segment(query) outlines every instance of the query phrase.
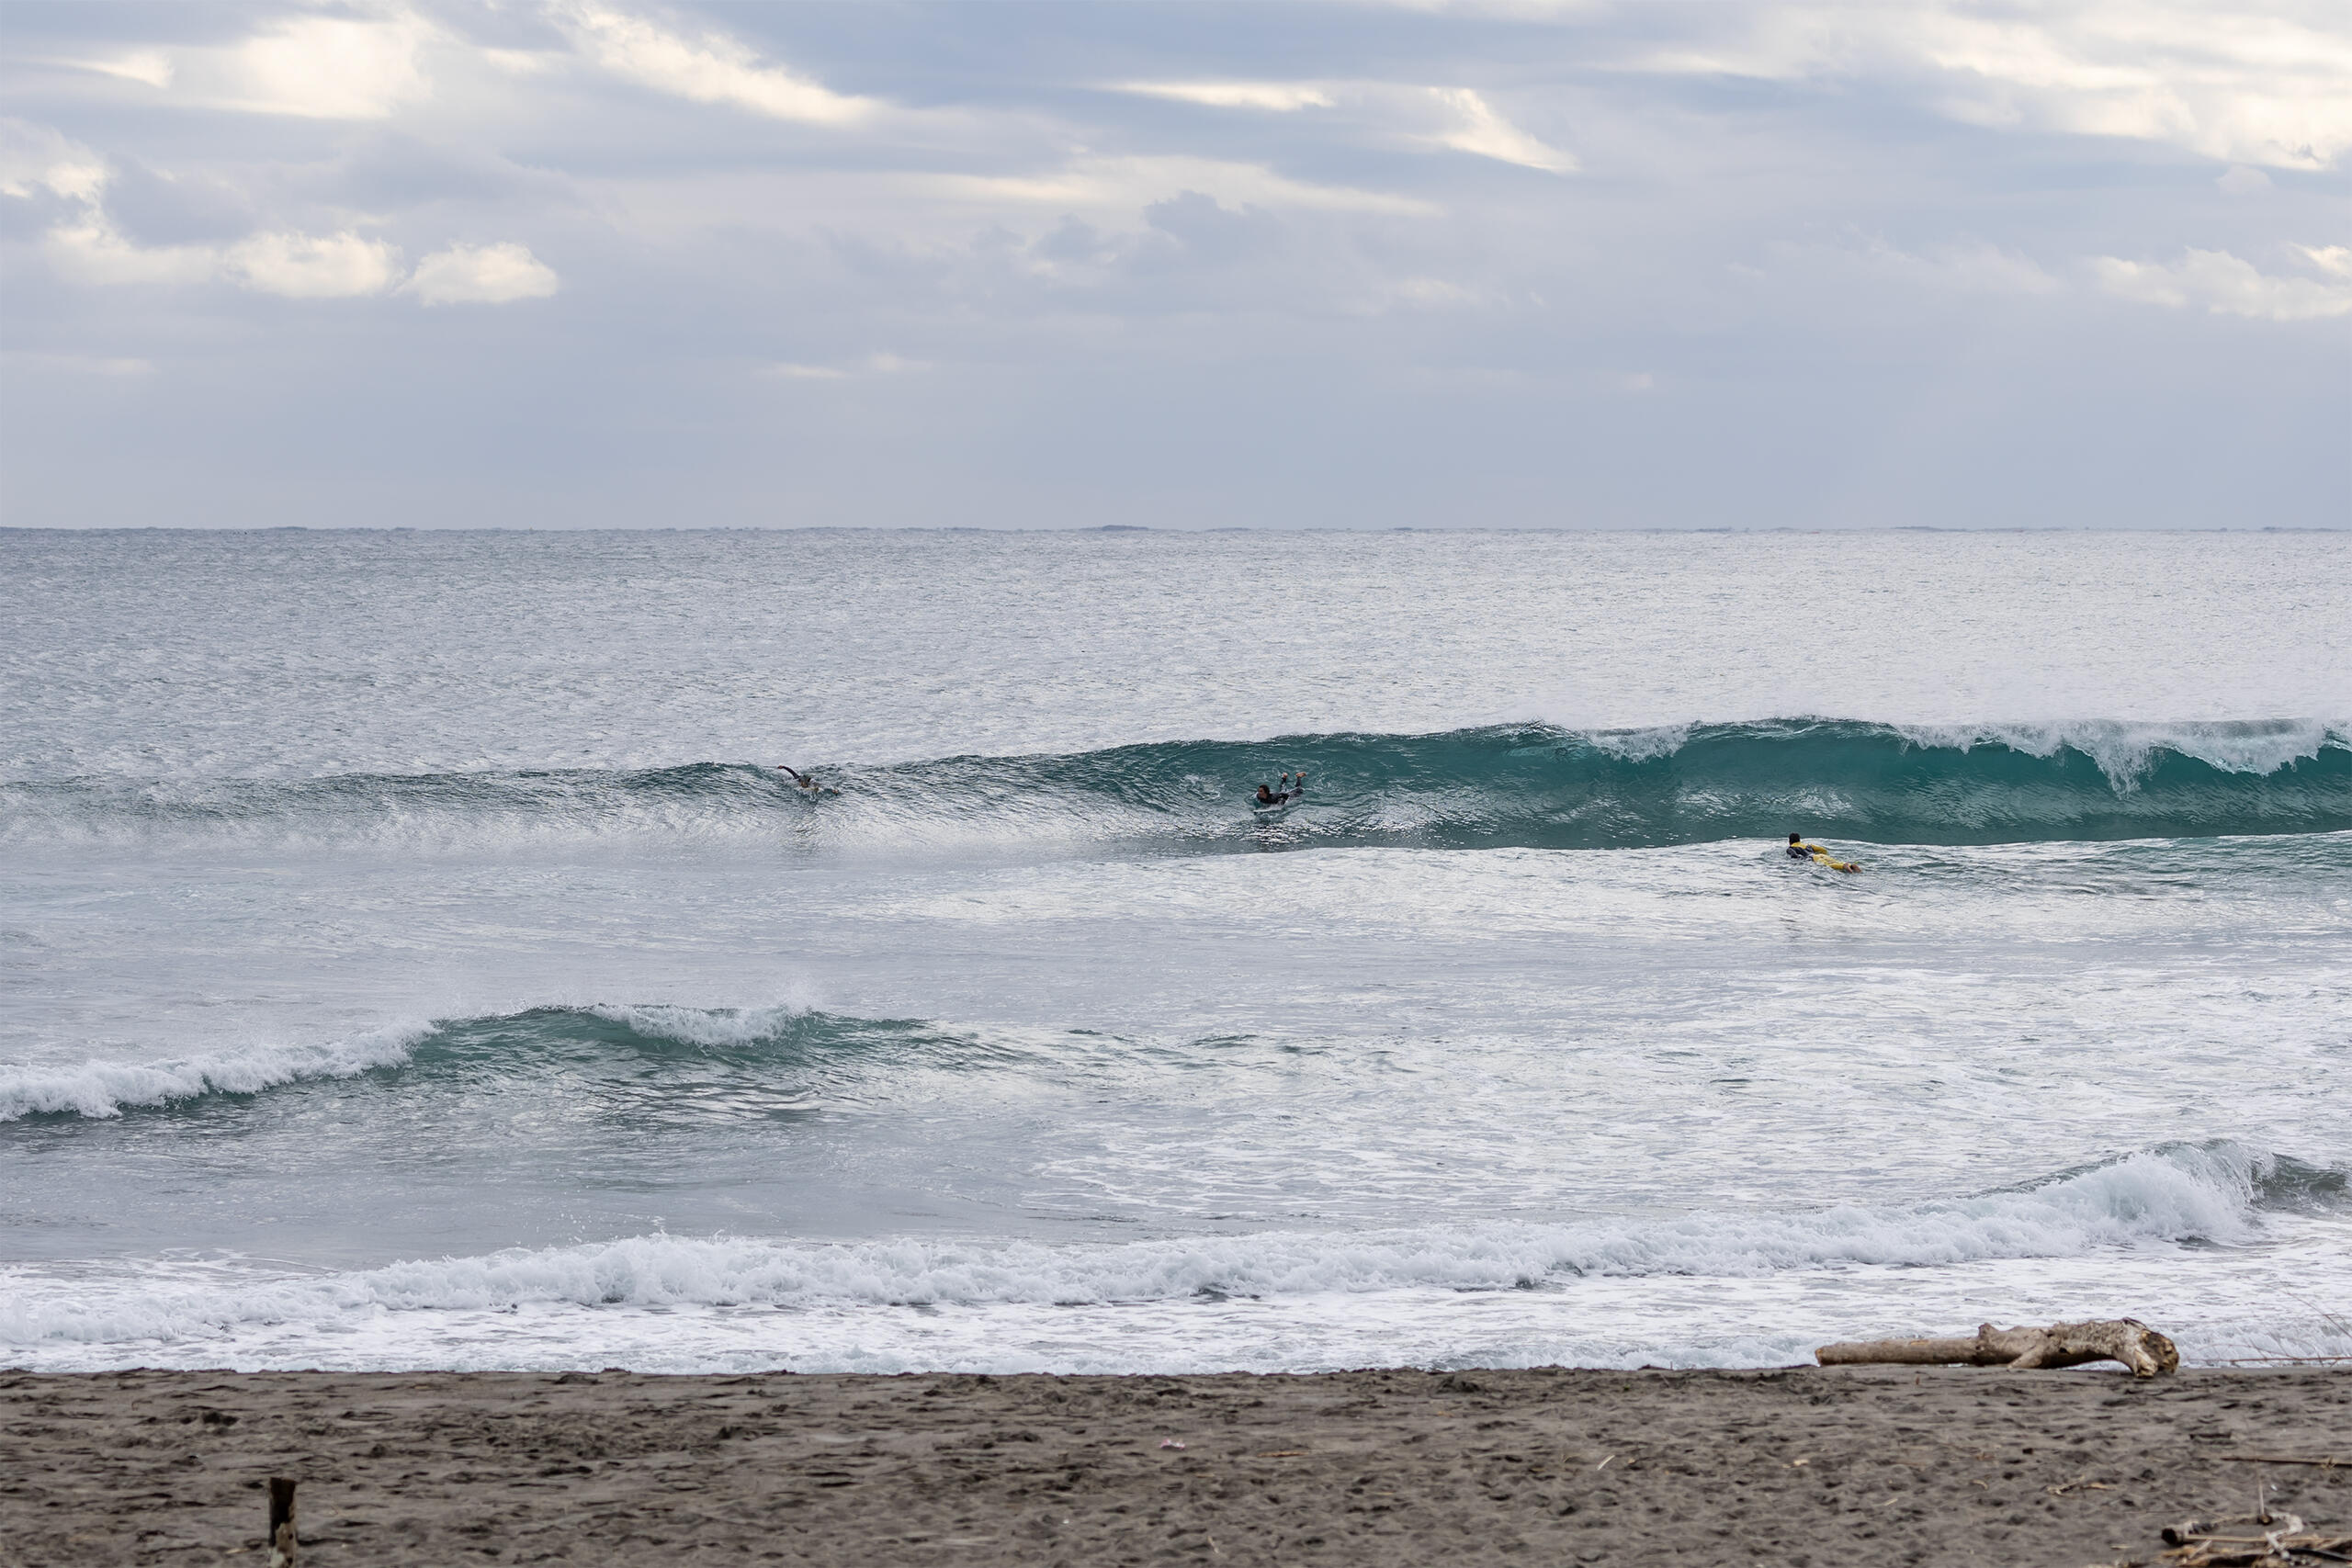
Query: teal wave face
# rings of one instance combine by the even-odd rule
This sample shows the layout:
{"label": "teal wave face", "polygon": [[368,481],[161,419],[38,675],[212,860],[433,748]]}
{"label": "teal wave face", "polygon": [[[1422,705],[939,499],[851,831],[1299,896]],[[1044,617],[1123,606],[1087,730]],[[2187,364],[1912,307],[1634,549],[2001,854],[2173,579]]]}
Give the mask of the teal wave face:
{"label": "teal wave face", "polygon": [[[1803,834],[1878,843],[1937,845],[2332,832],[2352,829],[2352,745],[2340,727],[2300,723],[2002,728],[1931,731],[1847,721],[1773,721],[1645,732],[1586,733],[1531,725],[1423,735],[1312,735],[1260,742],[1163,742],[1061,755],[948,758],[891,765],[816,766],[831,793],[811,799],[767,767],[711,763],[636,772],[581,771],[152,784],[88,780],[0,786],[0,838],[23,842],[191,836],[303,840],[471,843],[645,837],[873,849],[1085,840],[1198,849],[1363,844],[1618,849]],[[1304,769],[1307,794],[1274,823],[1249,809],[1253,785]]]}
{"label": "teal wave face", "polygon": [[2036,750],[1998,739],[1939,745],[1884,726],[1826,722],[1704,727],[1678,734],[1592,735],[1546,728],[1487,728],[1429,736],[1314,736],[1276,742],[1141,746],[1076,756],[929,762],[854,778],[859,786],[918,791],[949,811],[967,802],[1103,803],[1165,815],[1172,829],[1207,837],[1233,831],[1219,809],[1254,781],[1305,768],[1309,789],[1275,831],[1290,841],[1612,849],[1783,836],[1791,830],[1883,843],[1952,844],[2336,831],[2352,827],[2352,753],[2334,736],[2317,738],[2307,754],[2278,757],[2277,728],[2153,739],[2123,734]]}
{"label": "teal wave face", "polygon": [[955,1070],[979,1048],[975,1041],[917,1021],[865,1019],[785,1009],[706,1010],[673,1007],[554,1008],[445,1023],[417,1043],[401,1072],[459,1090],[526,1086],[542,1102],[560,1100],[639,1134],[676,1127],[795,1120],[855,1105],[865,1098],[869,1082],[919,1070]]}
{"label": "teal wave face", "polygon": [[81,1063],[51,1070],[19,1068],[0,1080],[0,1126],[42,1127],[119,1117],[195,1119],[226,1128],[271,1095],[391,1091],[421,1086],[444,1093],[528,1091],[543,1107],[564,1103],[634,1129],[784,1119],[856,1105],[876,1083],[893,1083],[911,1072],[958,1072],[1004,1055],[974,1037],[918,1021],[866,1019],[791,1009],[707,1010],[665,1006],[533,1009],[520,1013],[447,1021],[313,1047],[257,1046],[242,1053],[140,1065]]}

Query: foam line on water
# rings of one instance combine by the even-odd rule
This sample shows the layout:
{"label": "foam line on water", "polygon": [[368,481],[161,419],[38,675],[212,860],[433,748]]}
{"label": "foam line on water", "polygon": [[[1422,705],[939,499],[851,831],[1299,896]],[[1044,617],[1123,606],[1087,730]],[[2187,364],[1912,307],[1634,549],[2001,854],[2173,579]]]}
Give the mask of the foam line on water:
{"label": "foam line on water", "polygon": [[2228,1247],[2259,1240],[2266,1213],[2343,1209],[2346,1174],[2226,1143],[2166,1145],[2052,1178],[2030,1188],[1908,1205],[1551,1224],[1497,1223],[1347,1234],[1276,1232],[1089,1245],[905,1238],[823,1245],[752,1238],[643,1235],[607,1242],[401,1262],[363,1271],[260,1280],[121,1281],[14,1292],[0,1311],[0,1343],[170,1341],[262,1321],[332,1327],[381,1313],[504,1311],[533,1304],[651,1308],[762,1306],[806,1311],[887,1306],[1092,1305],[1403,1292],[1576,1289],[1577,1280],[1696,1276],[1732,1280],[1876,1266],[1946,1266],[2183,1244]]}

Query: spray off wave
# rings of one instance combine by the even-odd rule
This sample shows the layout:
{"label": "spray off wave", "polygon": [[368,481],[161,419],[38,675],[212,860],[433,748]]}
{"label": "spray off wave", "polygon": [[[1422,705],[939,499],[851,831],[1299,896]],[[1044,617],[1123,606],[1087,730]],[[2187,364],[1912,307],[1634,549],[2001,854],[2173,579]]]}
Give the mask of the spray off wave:
{"label": "spray off wave", "polygon": [[[655,840],[883,850],[1058,841],[1130,841],[1203,850],[1267,843],[1615,849],[1776,837],[1791,829],[1878,843],[1942,845],[2341,831],[2352,828],[2352,729],[2319,721],[2211,724],[1902,727],[1846,721],[1793,720],[1606,732],[1506,726],[1429,735],[1312,735],[1272,740],[1155,743],[1066,755],[950,758],[888,765],[816,766],[834,793],[811,800],[769,767],[708,762],[658,770],[340,776],[300,781],[21,782],[0,785],[0,841],[25,845],[242,842],[434,850]],[[1309,793],[1275,825],[1252,818],[1250,786],[1304,768]]]}

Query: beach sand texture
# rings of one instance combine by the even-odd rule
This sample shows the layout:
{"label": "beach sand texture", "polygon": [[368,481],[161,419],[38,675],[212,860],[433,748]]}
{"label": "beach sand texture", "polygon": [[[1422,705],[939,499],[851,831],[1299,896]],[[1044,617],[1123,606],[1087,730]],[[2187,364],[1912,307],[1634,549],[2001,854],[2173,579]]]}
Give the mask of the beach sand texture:
{"label": "beach sand texture", "polygon": [[2155,1559],[2165,1523],[2250,1511],[2257,1492],[2317,1526],[2352,1517],[2352,1469],[2252,1463],[2250,1455],[2352,1457],[2352,1370],[2188,1371],[2140,1382],[2109,1369],[2052,1372],[1887,1368],[1747,1371],[1374,1371],[1294,1376],[1066,1377],[162,1372],[0,1376],[0,1562],[28,1564],[256,1562],[270,1475],[298,1477],[305,1564],[801,1562],[832,1564],[1408,1564],[1492,1555],[1541,1563],[2081,1565]]}

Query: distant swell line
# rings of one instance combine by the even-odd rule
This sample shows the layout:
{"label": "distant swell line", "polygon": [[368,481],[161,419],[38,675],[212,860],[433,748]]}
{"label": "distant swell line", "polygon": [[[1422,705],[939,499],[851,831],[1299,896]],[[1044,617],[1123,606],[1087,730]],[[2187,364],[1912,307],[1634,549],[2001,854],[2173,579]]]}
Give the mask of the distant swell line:
{"label": "distant swell line", "polygon": [[[1797,719],[1622,732],[1503,726],[1426,735],[1323,734],[1271,740],[1148,743],[1073,754],[948,758],[888,765],[813,765],[836,794],[810,801],[767,765],[711,762],[653,770],[340,776],[298,781],[19,781],[0,785],[0,841],[25,845],[234,841],[431,848],[647,839],[899,850],[1052,840],[1138,841],[1204,850],[1283,843],[1632,848],[1777,836],[1792,829],[1878,843],[1958,844],[2321,832],[2352,830],[2352,730],[2335,721],[1905,727],[1839,720]],[[1275,824],[1251,815],[1250,786],[1304,768],[1306,795]]]}

